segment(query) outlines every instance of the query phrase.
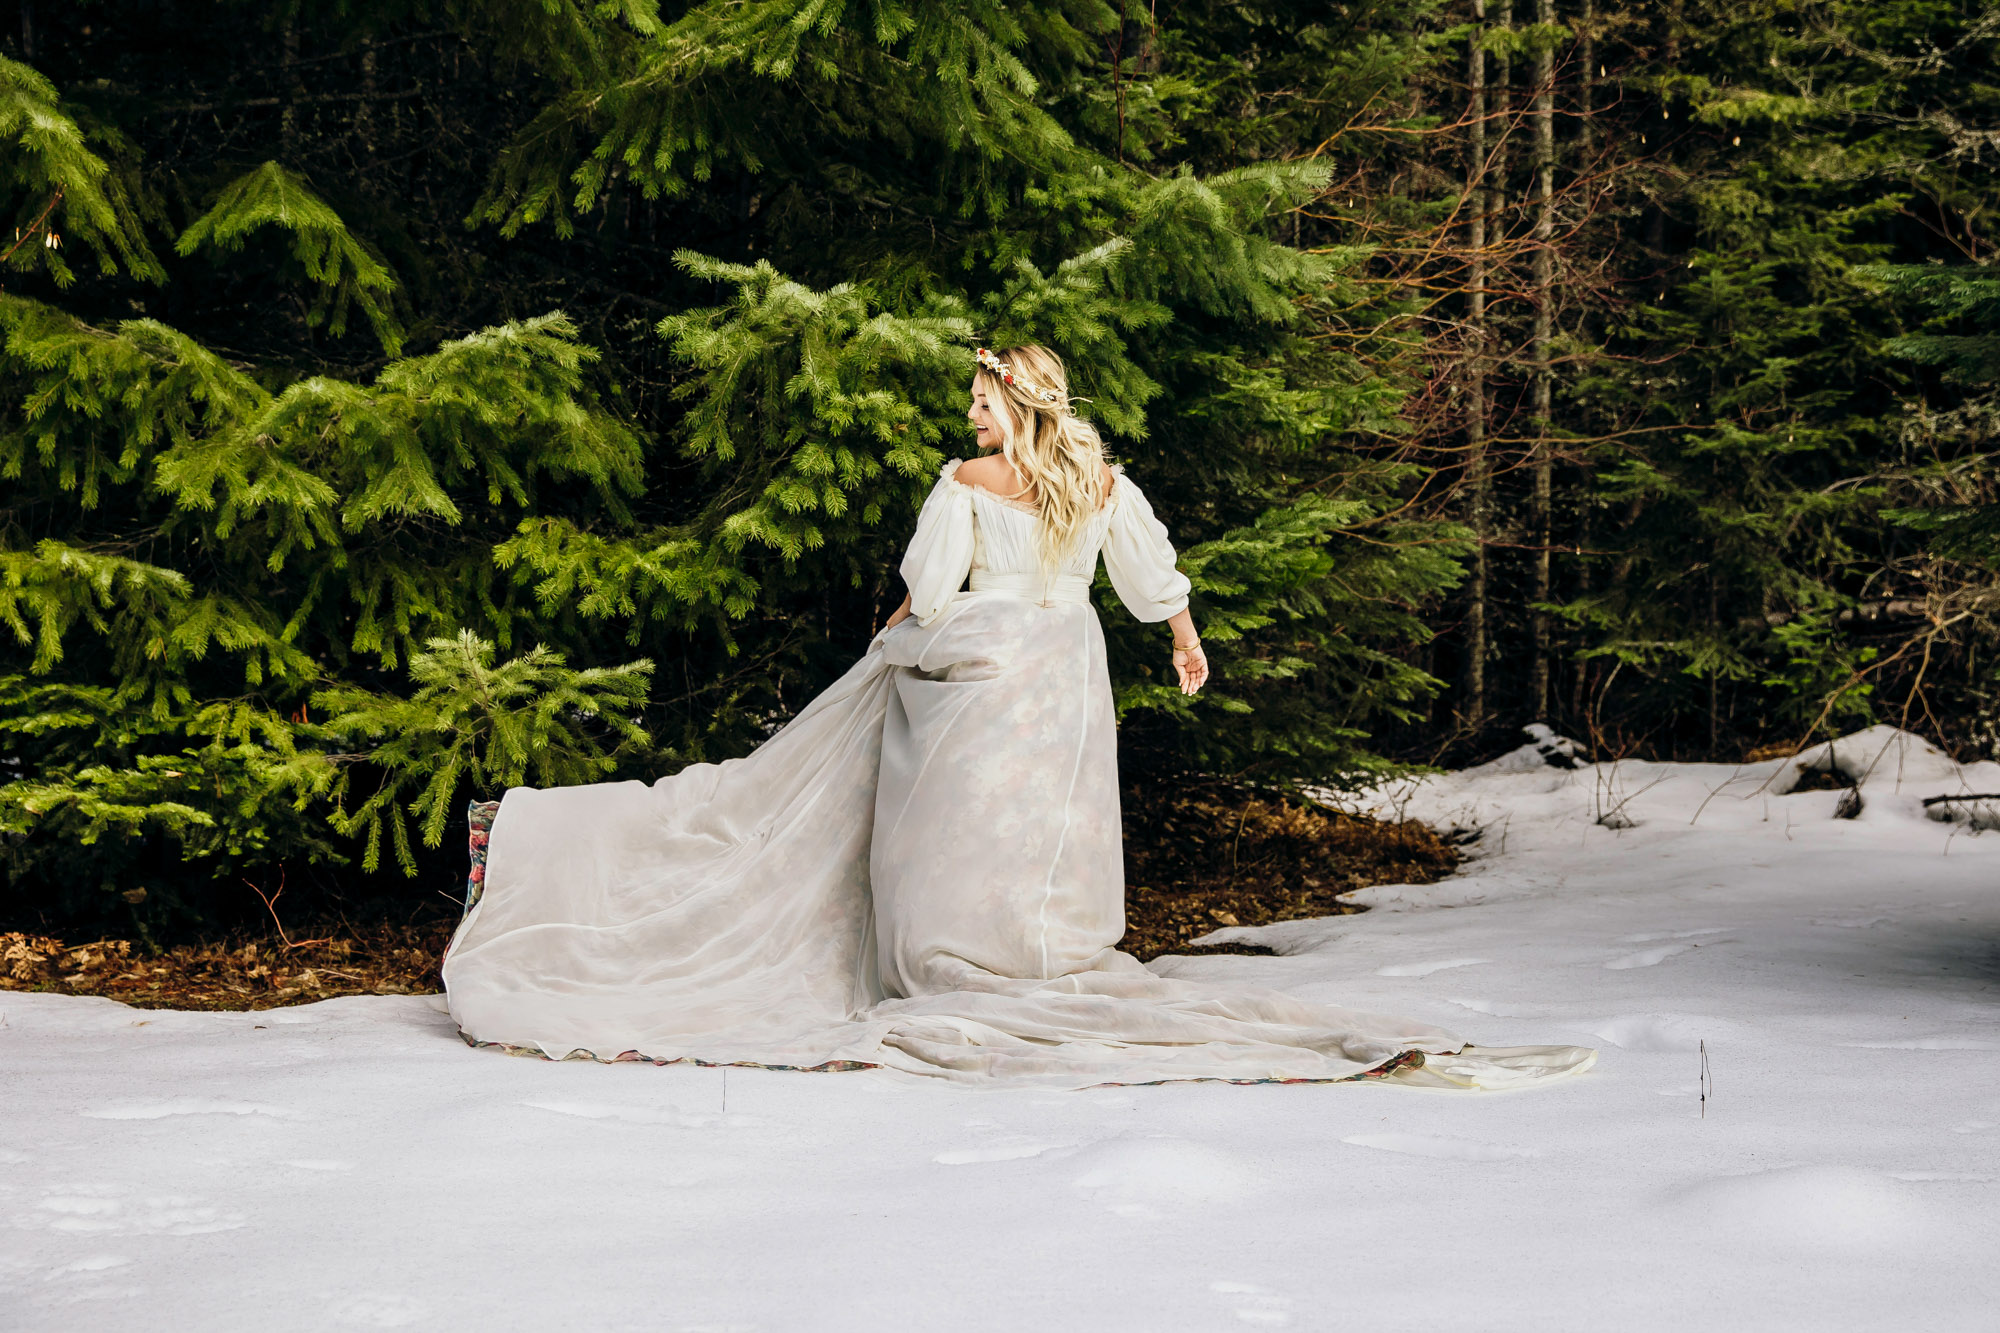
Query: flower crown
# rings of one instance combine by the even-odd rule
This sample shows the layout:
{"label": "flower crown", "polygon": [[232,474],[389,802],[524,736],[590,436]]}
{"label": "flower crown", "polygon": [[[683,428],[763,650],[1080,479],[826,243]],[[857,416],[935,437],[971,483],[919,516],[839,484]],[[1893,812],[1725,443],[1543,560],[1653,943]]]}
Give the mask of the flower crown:
{"label": "flower crown", "polygon": [[1055,389],[1040,385],[1016,373],[1010,363],[1001,361],[997,355],[989,349],[982,347],[974,352],[978,364],[989,372],[997,376],[1005,383],[1022,391],[1038,401],[1072,414],[1075,409],[1066,403],[1064,395]]}

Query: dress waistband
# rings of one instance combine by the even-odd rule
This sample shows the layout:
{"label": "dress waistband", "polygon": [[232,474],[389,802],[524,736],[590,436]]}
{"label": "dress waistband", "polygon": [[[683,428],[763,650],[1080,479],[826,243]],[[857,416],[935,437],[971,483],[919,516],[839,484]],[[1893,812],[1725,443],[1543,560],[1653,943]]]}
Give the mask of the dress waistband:
{"label": "dress waistband", "polygon": [[1050,578],[1037,573],[1002,572],[983,569],[971,570],[969,586],[973,592],[995,592],[1022,597],[1043,605],[1058,603],[1090,604],[1091,580],[1082,576],[1060,575]]}

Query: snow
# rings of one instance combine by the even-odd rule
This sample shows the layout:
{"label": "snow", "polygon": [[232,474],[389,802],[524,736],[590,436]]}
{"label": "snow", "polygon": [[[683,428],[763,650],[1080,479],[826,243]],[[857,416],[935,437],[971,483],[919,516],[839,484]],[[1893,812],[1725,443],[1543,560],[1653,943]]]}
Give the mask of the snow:
{"label": "snow", "polygon": [[[1539,1091],[1480,1095],[1352,1085],[969,1091],[876,1075],[538,1062],[464,1047],[431,997],[358,997],[263,1013],[142,1012],[99,998],[0,993],[0,1326],[10,1330],[431,1328],[449,1330],[1583,1329],[2000,1329],[2000,834],[1977,832],[1970,802],[1923,806],[1926,795],[2000,791],[2000,765],[1956,765],[1916,738],[1880,727],[1795,759],[1743,765],[1582,763],[1547,736],[1490,765],[1373,791],[1360,804],[1480,833],[1464,872],[1443,884],[1369,889],[1369,914],[1217,933],[1270,944],[1281,956],[1161,959],[1174,976],[1255,983],[1439,1022],[1483,1043],[1590,1042],[1605,1052],[1590,1074]],[[1789,791],[1801,768],[1824,763],[1861,781],[1859,815],[1837,820],[1841,791]]]}

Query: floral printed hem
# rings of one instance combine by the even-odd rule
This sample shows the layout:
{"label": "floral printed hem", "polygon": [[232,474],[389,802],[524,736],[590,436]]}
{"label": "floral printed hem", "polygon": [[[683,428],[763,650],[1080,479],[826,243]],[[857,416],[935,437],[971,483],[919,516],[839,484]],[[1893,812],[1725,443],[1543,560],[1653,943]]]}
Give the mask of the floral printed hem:
{"label": "floral printed hem", "polygon": [[483,894],[491,828],[501,805],[500,801],[475,801],[468,802],[467,811],[469,831],[469,868],[463,911],[469,913]]}
{"label": "floral printed hem", "polygon": [[[460,1030],[461,1039],[470,1047],[496,1049],[510,1056],[541,1059],[549,1062],[584,1060],[603,1064],[644,1062],[660,1066],[683,1064],[706,1068],[754,1068],[790,1072],[835,1073],[880,1068],[877,1064],[847,1060],[835,1060],[812,1066],[761,1063],[752,1061],[714,1061],[693,1057],[656,1058],[633,1049],[608,1058],[578,1047],[561,1057],[552,1056],[536,1047],[477,1039]],[[1344,1078],[1285,1078],[1229,1079],[1210,1077],[1150,1080],[1131,1083],[1105,1082],[1092,1087],[1157,1086],[1181,1082],[1218,1082],[1241,1086],[1273,1084],[1319,1084],[1369,1081],[1390,1078],[1400,1070],[1424,1068],[1425,1054],[1410,1049],[1373,1068]]]}
{"label": "floral printed hem", "polygon": [[1370,1081],[1390,1078],[1400,1071],[1422,1069],[1426,1062],[1425,1052],[1415,1050],[1406,1050],[1377,1066],[1342,1078],[1272,1078],[1238,1079],[1207,1077],[1183,1079],[1161,1079],[1130,1083],[1108,1083],[1093,1085],[1099,1087],[1134,1086],[1159,1086],[1181,1082],[1218,1082],[1239,1086],[1266,1085],[1323,1084]]}
{"label": "floral printed hem", "polygon": [[832,1073],[878,1068],[875,1064],[846,1060],[835,1060],[812,1066],[769,1064],[750,1061],[713,1061],[692,1057],[655,1058],[634,1049],[607,1058],[579,1047],[560,1057],[551,1056],[536,1047],[477,1039],[462,1031],[458,1034],[467,1045],[476,1048],[493,1048],[512,1056],[540,1059],[553,1062],[583,1060],[604,1064],[642,1062],[662,1066],[686,1064],[709,1068],[754,1068],[793,1072]]}

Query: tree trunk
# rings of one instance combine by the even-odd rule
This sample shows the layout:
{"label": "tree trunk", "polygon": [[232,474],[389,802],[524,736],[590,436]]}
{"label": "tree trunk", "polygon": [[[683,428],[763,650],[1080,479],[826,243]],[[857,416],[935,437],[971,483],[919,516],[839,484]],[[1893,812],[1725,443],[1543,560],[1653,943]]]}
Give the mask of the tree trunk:
{"label": "tree trunk", "polygon": [[363,162],[372,165],[377,155],[377,138],[374,117],[373,100],[377,91],[377,50],[373,40],[364,39],[359,62],[360,67],[362,99],[355,109],[354,126]]}
{"label": "tree trunk", "polygon": [[298,71],[300,51],[299,18],[294,13],[286,18],[282,31],[282,45],[285,69],[285,93],[280,119],[280,150],[283,161],[290,166],[298,167],[298,103],[304,96],[303,84]]}
{"label": "tree trunk", "polygon": [[1484,729],[1488,707],[1485,668],[1488,653],[1489,551],[1492,500],[1490,461],[1486,453],[1487,397],[1485,373],[1488,193],[1484,187],[1487,163],[1485,54],[1482,45],[1485,26],[1485,0],[1471,0],[1475,27],[1468,45],[1469,133],[1467,160],[1469,279],[1468,318],[1468,396],[1466,415],[1469,524],[1475,537],[1468,591],[1464,693],[1465,724],[1474,734]]}
{"label": "tree trunk", "polygon": [[1546,31],[1555,23],[1554,0],[1537,0],[1538,47],[1535,58],[1534,141],[1536,209],[1534,222],[1533,279],[1535,295],[1531,341],[1532,411],[1536,434],[1533,446],[1530,524],[1533,555],[1531,632],[1532,648],[1529,694],[1530,713],[1539,719],[1547,712],[1551,701],[1551,618],[1541,606],[1552,598],[1551,519],[1553,459],[1550,436],[1551,398],[1551,345],[1553,320],[1552,256],[1554,229],[1553,48]]}
{"label": "tree trunk", "polygon": [[1579,25],[1579,88],[1578,140],[1581,147],[1580,159],[1588,170],[1593,167],[1591,155],[1596,143],[1594,121],[1594,93],[1598,76],[1595,37],[1595,0],[1583,0]]}
{"label": "tree trunk", "polygon": [[[1504,45],[1493,57],[1492,77],[1488,85],[1488,106],[1500,136],[1493,149],[1493,178],[1497,187],[1491,196],[1493,225],[1488,234],[1495,240],[1505,225],[1504,215],[1508,202],[1508,158],[1512,128],[1512,56]],[[1497,28],[1504,32],[1512,29],[1514,0],[1498,0],[1495,10]]]}
{"label": "tree trunk", "polygon": [[[1595,37],[1595,0],[1583,0],[1579,25],[1578,135],[1578,168],[1595,176],[1598,168],[1594,156],[1597,139],[1593,120],[1595,83],[1598,76]],[[1594,479],[1587,462],[1577,485],[1576,557],[1573,575],[1577,597],[1584,597],[1591,593],[1593,566],[1587,551],[1591,549]],[[1573,668],[1571,718],[1582,718],[1588,705],[1587,672],[1580,661]],[[1585,330],[1582,341],[1589,343],[1589,334]]]}

